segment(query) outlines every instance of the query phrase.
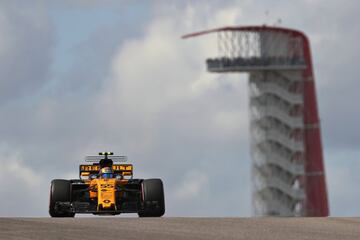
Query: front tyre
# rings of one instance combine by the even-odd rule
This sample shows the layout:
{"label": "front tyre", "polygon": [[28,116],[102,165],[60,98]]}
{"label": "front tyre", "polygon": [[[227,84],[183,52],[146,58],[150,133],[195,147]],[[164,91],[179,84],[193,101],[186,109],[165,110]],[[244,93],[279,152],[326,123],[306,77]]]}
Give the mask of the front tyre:
{"label": "front tyre", "polygon": [[165,206],[164,193],[163,184],[161,180],[162,179],[147,179],[142,181],[142,199],[144,207],[144,209],[138,213],[139,217],[160,217],[164,215],[165,211]]}
{"label": "front tyre", "polygon": [[56,179],[51,182],[50,192],[49,213],[51,217],[74,217],[75,213],[60,211],[59,210],[55,208],[56,202],[70,202],[71,190],[71,188],[70,181],[66,180]]}

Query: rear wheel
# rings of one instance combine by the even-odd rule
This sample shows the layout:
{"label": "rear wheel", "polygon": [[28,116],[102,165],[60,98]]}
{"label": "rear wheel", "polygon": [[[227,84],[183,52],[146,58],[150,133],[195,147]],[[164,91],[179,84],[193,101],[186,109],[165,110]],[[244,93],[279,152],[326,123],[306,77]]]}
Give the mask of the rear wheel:
{"label": "rear wheel", "polygon": [[49,209],[49,213],[51,217],[74,217],[75,213],[68,212],[56,210],[55,207],[56,202],[70,202],[71,191],[70,188],[70,181],[66,180],[56,179],[51,182],[50,195]]}
{"label": "rear wheel", "polygon": [[139,217],[161,217],[165,212],[165,208],[164,193],[163,184],[161,180],[162,179],[147,179],[142,181],[142,193],[144,206],[144,210],[143,210],[138,213]]}

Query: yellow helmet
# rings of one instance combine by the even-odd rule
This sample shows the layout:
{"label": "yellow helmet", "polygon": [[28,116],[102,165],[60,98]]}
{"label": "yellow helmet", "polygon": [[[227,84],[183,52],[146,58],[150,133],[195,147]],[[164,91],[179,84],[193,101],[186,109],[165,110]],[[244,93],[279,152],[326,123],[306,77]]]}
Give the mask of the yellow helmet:
{"label": "yellow helmet", "polygon": [[111,167],[105,167],[101,169],[100,172],[100,177],[103,178],[113,178],[113,171]]}

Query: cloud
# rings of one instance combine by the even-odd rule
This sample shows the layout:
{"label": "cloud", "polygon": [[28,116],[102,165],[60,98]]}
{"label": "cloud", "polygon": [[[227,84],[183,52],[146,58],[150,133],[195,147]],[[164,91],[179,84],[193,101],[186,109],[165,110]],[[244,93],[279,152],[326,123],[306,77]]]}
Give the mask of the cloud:
{"label": "cloud", "polygon": [[[1,211],[1,216],[15,216],[19,214],[26,216],[37,215],[36,211],[40,210],[39,204],[47,201],[44,199],[37,199],[43,190],[44,186],[44,180],[39,172],[32,168],[30,163],[26,163],[21,152],[17,149],[1,141],[0,146],[0,187],[2,190],[0,193],[1,202],[2,206]],[[31,205],[28,204],[30,201]]]}
{"label": "cloud", "polygon": [[327,151],[331,154],[327,154],[326,179],[327,177],[330,208],[330,212],[332,216],[358,216],[360,213],[358,206],[358,199],[360,199],[360,192],[356,189],[358,188],[359,176],[358,172],[360,167],[360,161],[359,163],[360,154],[357,149],[349,150],[345,150],[341,151],[333,149]]}
{"label": "cloud", "polygon": [[20,152],[12,148],[5,143],[0,143],[0,152],[1,166],[3,166],[0,171],[1,180],[2,184],[6,183],[7,178],[18,181],[24,184],[26,188],[34,187],[39,184],[41,180],[41,176],[37,174],[28,166],[24,162]]}
{"label": "cloud", "polygon": [[48,79],[51,62],[51,54],[54,41],[53,36],[53,32],[49,23],[48,17],[44,7],[39,3],[25,3],[22,7],[20,11],[15,2],[2,2],[0,5],[0,33],[2,37],[0,41],[0,72],[2,77],[0,83],[0,98],[1,104],[21,97],[35,95],[42,87]]}
{"label": "cloud", "polygon": [[[64,2],[67,7],[82,8],[80,9],[89,8],[93,8],[100,7],[106,5],[113,5],[118,1],[112,0],[65,0]],[[123,0],[122,0],[122,4],[126,4],[127,3],[131,1]],[[62,4],[58,5],[61,6]]]}
{"label": "cloud", "polygon": [[204,173],[194,169],[191,169],[189,172],[185,173],[183,178],[179,185],[175,191],[174,196],[177,202],[178,201],[187,201],[192,202],[197,198],[198,198],[202,195],[208,190],[209,186],[209,177]]}

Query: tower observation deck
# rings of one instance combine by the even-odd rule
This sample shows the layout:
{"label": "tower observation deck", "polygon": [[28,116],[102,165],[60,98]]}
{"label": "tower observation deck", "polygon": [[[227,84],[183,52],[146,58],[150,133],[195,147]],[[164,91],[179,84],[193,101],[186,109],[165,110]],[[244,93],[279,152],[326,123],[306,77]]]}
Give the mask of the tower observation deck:
{"label": "tower observation deck", "polygon": [[252,195],[253,211],[256,216],[329,216],[320,128],[312,63],[309,41],[303,33],[295,30],[285,28],[261,26],[245,26],[243,27],[225,27],[184,35],[183,39],[213,33],[217,33],[218,57],[206,59],[207,70],[213,73],[244,72],[249,73],[250,120],[252,171]]}

